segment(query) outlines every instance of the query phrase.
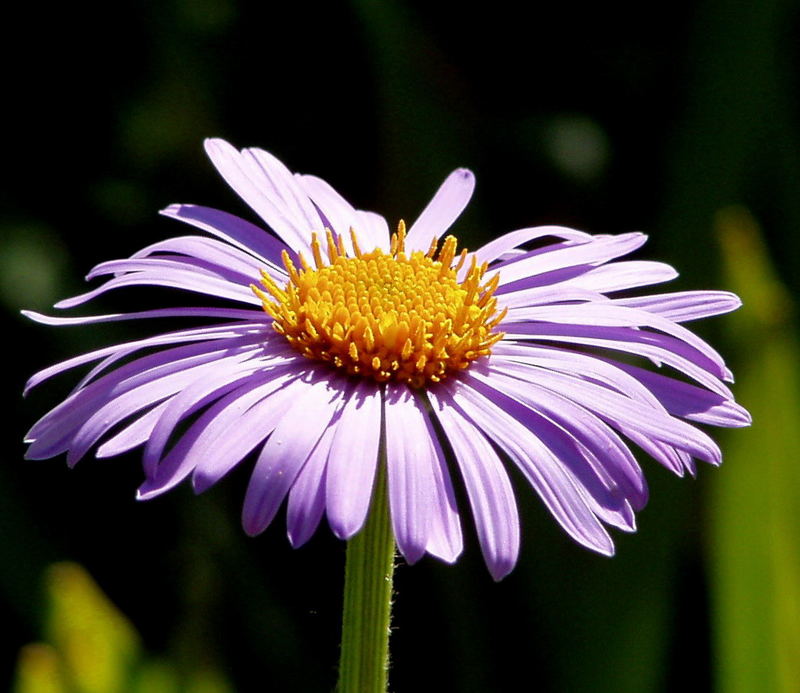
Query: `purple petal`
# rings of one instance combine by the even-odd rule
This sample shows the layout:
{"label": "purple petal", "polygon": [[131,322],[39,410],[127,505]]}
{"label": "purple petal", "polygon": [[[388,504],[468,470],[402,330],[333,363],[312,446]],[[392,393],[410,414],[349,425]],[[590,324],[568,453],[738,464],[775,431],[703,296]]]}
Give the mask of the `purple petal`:
{"label": "purple petal", "polygon": [[116,456],[129,451],[145,443],[150,436],[154,427],[171,400],[166,400],[130,423],[98,447],[94,457],[101,459]]}
{"label": "purple petal", "polygon": [[446,178],[432,199],[408,231],[406,242],[406,246],[409,251],[418,250],[427,251],[433,238],[441,238],[459,216],[470,200],[475,186],[475,178],[471,171],[461,168],[454,171]]}
{"label": "purple petal", "polygon": [[252,305],[261,305],[261,301],[247,286],[198,272],[183,263],[174,263],[173,266],[135,272],[114,277],[95,289],[80,295],[57,302],[54,307],[61,309],[74,307],[82,304],[110,290],[130,286],[156,286],[179,289],[206,294],[218,298],[224,298]]}
{"label": "purple petal", "polygon": [[240,152],[222,139],[208,139],[205,143],[206,152],[218,171],[230,186],[275,232],[291,249],[308,251],[311,231],[321,230],[319,217],[310,201],[306,197],[304,205],[302,199],[303,195],[288,170],[273,157],[261,157],[258,150],[244,150]]}
{"label": "purple petal", "polygon": [[516,248],[526,242],[550,236],[567,240],[587,242],[592,241],[592,236],[586,233],[565,227],[554,226],[541,226],[521,229],[507,233],[479,248],[475,253],[478,264],[495,261],[508,251]]}
{"label": "purple petal", "polygon": [[157,309],[125,313],[119,313],[95,316],[65,317],[50,316],[28,310],[21,310],[22,314],[37,323],[54,326],[79,325],[140,319],[172,317],[194,317],[236,319],[251,321],[263,318],[265,323],[271,320],[263,311],[248,309],[230,309],[211,307],[180,307],[174,308]]}
{"label": "purple petal", "polygon": [[277,266],[215,239],[196,236],[182,236],[168,239],[151,245],[132,255],[130,259],[147,258],[173,258],[174,256],[192,258],[199,261],[209,267],[217,274],[234,273],[239,276],[248,278],[250,282],[257,280],[261,269],[268,269],[274,274],[279,275],[285,282],[287,275],[282,266]]}
{"label": "purple petal", "polygon": [[[498,297],[518,293],[526,290],[538,288],[545,289],[556,287],[561,287],[567,290],[582,289],[577,284],[573,285],[573,280],[578,279],[596,268],[592,265],[584,264],[548,271],[541,274],[526,276],[499,286],[495,293]],[[522,259],[522,256],[508,260],[512,262]],[[524,253],[525,257],[530,253]],[[496,269],[496,265],[491,269]]]}
{"label": "purple petal", "polygon": [[279,377],[273,377],[268,390],[262,390],[263,397],[235,419],[222,424],[219,434],[216,430],[216,425],[207,427],[208,440],[195,446],[199,456],[192,475],[192,484],[196,493],[201,493],[215,484],[246,456],[274,430],[285,416],[293,401],[302,396],[308,385],[300,380],[290,370]]}
{"label": "purple petal", "polygon": [[432,448],[431,452],[435,461],[432,468],[434,480],[432,488],[434,497],[433,506],[436,510],[432,516],[431,528],[426,548],[427,552],[446,562],[451,563],[455,562],[463,550],[463,540],[454,490],[444,454],[430,419],[426,417],[426,424],[428,428],[428,440]]}
{"label": "purple petal", "polygon": [[663,404],[638,380],[619,368],[615,362],[587,354],[548,347],[506,344],[499,347],[488,362],[491,367],[496,367],[500,370],[510,371],[513,376],[535,382],[539,371],[535,369],[525,371],[525,367],[531,366],[553,370],[591,382],[599,383],[642,403],[646,406],[664,410]]}
{"label": "purple petal", "polygon": [[[493,388],[487,391],[495,403],[513,416],[520,423],[548,450],[556,464],[560,464],[583,495],[586,503],[593,514],[602,521],[625,531],[635,531],[635,519],[631,502],[643,505],[643,495],[640,488],[633,491],[634,498],[629,498],[612,475],[613,467],[608,464],[608,456],[600,459],[589,449],[581,445],[577,439],[520,399],[519,395],[526,391],[515,386],[512,378],[503,378],[494,373],[491,380]],[[495,393],[505,394],[508,399],[499,399]],[[528,383],[526,389],[535,387]],[[514,403],[506,408],[505,403]]]}
{"label": "purple petal", "polygon": [[[206,448],[221,435],[235,435],[239,418],[253,406],[296,375],[289,373],[282,373],[272,380],[265,382],[261,378],[246,380],[230,393],[214,403],[194,422],[140,487],[137,496],[140,500],[146,500],[161,494],[174,487],[189,475],[203,458]],[[266,431],[261,436],[262,440],[270,433]]]}
{"label": "purple petal", "polygon": [[[617,488],[636,510],[643,508],[647,500],[647,486],[641,469],[626,445],[610,428],[593,414],[561,395],[537,386],[535,379],[507,378],[497,376],[503,372],[498,365],[498,373],[493,373],[487,382],[559,425],[593,457],[586,459],[600,477],[608,477],[607,484],[610,489]],[[603,468],[596,468],[595,460],[599,461]]]}
{"label": "purple petal", "polygon": [[654,394],[670,413],[700,423],[724,427],[742,427],[751,425],[752,420],[747,410],[733,401],[708,390],[634,366],[617,362],[616,367],[628,373],[638,380]]}
{"label": "purple petal", "polygon": [[454,403],[498,445],[502,447],[519,468],[561,526],[580,544],[605,555],[612,555],[614,550],[613,543],[606,530],[590,509],[585,498],[563,466],[544,445],[510,414],[504,410],[515,411],[515,403],[500,393],[489,389],[470,378],[470,384],[454,380],[446,383]]}
{"label": "purple petal", "polygon": [[318,211],[303,189],[298,184],[293,174],[279,159],[269,152],[259,148],[251,147],[242,150],[241,155],[251,165],[251,171],[256,172],[261,176],[261,180],[272,185],[269,194],[272,201],[281,212],[291,219],[305,240],[310,241],[310,231],[319,229],[320,220]]}
{"label": "purple petal", "polygon": [[[672,417],[656,402],[649,408],[641,401],[636,401],[600,385],[562,373],[531,366],[536,372],[535,376],[537,385],[561,394],[587,409],[611,425],[636,431],[648,437],[685,450],[694,456],[717,465],[722,457],[719,448],[707,434],[680,420]],[[531,379],[530,372],[521,367],[527,374],[527,379]],[[506,369],[515,370],[514,365],[508,365]]]}
{"label": "purple petal", "polygon": [[356,210],[356,215],[358,222],[358,229],[368,233],[375,247],[381,249],[385,252],[388,252],[390,248],[390,235],[388,225],[384,217],[374,212],[361,210]]}
{"label": "purple petal", "polygon": [[373,224],[363,224],[355,209],[325,181],[315,176],[295,174],[296,179],[301,187],[321,212],[330,229],[335,233],[341,235],[347,254],[354,255],[350,233],[351,227],[355,230],[361,250],[366,252],[376,247],[379,239],[373,237]]}
{"label": "purple petal", "polygon": [[528,321],[573,325],[589,325],[595,327],[652,328],[669,335],[688,345],[704,356],[713,366],[709,369],[720,377],[724,377],[726,370],[724,361],[718,352],[692,332],[669,320],[643,310],[618,305],[610,301],[585,304],[552,306],[535,306],[515,309],[509,313],[500,325],[501,330],[511,322]]}
{"label": "purple petal", "polygon": [[175,271],[180,273],[189,272],[197,273],[202,280],[207,278],[222,280],[239,288],[249,287],[256,278],[256,273],[242,274],[230,270],[226,267],[186,256],[169,255],[151,257],[116,260],[104,262],[94,267],[86,277],[87,281],[106,275],[112,274],[117,278],[127,275],[148,273],[153,276],[170,276]]}
{"label": "purple petal", "polygon": [[432,468],[436,461],[432,457],[432,450],[428,440],[428,431],[422,406],[408,386],[386,383],[385,421],[388,491],[390,502],[392,525],[399,550],[409,563],[414,563],[424,554],[429,538],[434,510],[432,489],[435,483]]}
{"label": "purple petal", "polygon": [[[263,323],[254,322],[206,327],[169,333],[149,338],[103,348],[56,364],[34,374],[27,382],[24,393],[48,379],[65,371],[122,352],[127,356],[138,350],[152,347],[189,342],[210,342],[192,347],[200,351],[208,351],[241,345],[245,342],[252,342],[265,339],[266,327]],[[170,350],[160,352],[163,359],[169,359]],[[231,340],[227,345],[224,340]]]}
{"label": "purple petal", "polygon": [[289,540],[293,548],[298,548],[309,540],[318,526],[325,508],[325,493],[327,466],[330,448],[337,425],[333,420],[331,425],[325,431],[300,472],[289,493],[287,505],[287,531]]}
{"label": "purple petal", "polygon": [[504,252],[495,260],[499,263],[505,263],[523,258],[521,257],[526,254],[525,250],[521,248],[513,248]]}
{"label": "purple petal", "polygon": [[684,460],[687,454],[671,445],[655,439],[634,428],[620,425],[619,430],[646,453],[681,478],[684,474]]}
{"label": "purple petal", "polygon": [[146,476],[151,476],[155,474],[163,453],[170,438],[181,421],[226,395],[231,391],[250,383],[256,385],[289,371],[289,367],[269,370],[270,363],[263,360],[252,360],[236,363],[215,369],[214,373],[191,384],[170,400],[165,410],[149,435],[143,456],[143,465]]}
{"label": "purple petal", "polygon": [[608,293],[670,281],[678,276],[677,271],[669,265],[663,263],[648,261],[620,261],[599,266],[570,279],[565,280],[564,284],[577,288],[604,293]]}
{"label": "purple petal", "polygon": [[485,276],[486,281],[492,279],[495,273],[500,272],[500,286],[522,279],[557,270],[584,265],[600,264],[634,251],[646,242],[647,236],[640,233],[630,233],[611,236],[593,236],[591,242],[574,245],[560,245],[557,249],[550,252],[535,251],[523,259],[503,265],[502,270],[490,269]]}
{"label": "purple petal", "polygon": [[174,204],[160,211],[162,215],[183,221],[220,238],[262,261],[280,268],[282,268],[281,251],[287,248],[284,243],[254,224],[226,212],[201,206],[185,204]]}
{"label": "purple petal", "polygon": [[216,371],[227,367],[229,360],[222,359],[194,367],[182,369],[115,396],[91,415],[80,427],[69,442],[68,464],[72,466],[108,431],[122,421],[136,413],[174,395],[184,388]]}
{"label": "purple petal", "polygon": [[709,389],[727,398],[732,398],[732,393],[711,371],[716,372],[718,367],[689,346],[667,335],[625,328],[561,325],[538,323],[511,323],[505,329],[505,341],[515,339],[534,339],[543,341],[563,342],[572,345],[582,345],[605,348],[644,356],[658,365],[665,364],[687,375]]}
{"label": "purple petal", "polygon": [[326,504],[329,523],[334,534],[341,539],[348,539],[361,529],[366,518],[369,507],[377,464],[381,427],[381,392],[376,384],[362,379],[348,396],[331,445],[326,480]]}
{"label": "purple petal", "polygon": [[579,288],[574,288],[565,283],[565,285],[541,286],[505,293],[497,297],[499,308],[509,308],[511,315],[509,322],[515,321],[514,309],[525,309],[535,306],[562,304],[568,302],[587,302],[610,301],[606,297],[598,293]]}
{"label": "purple petal", "polygon": [[[27,434],[27,438],[32,444],[27,453],[34,459],[48,450],[54,450],[53,455],[59,454],[68,448],[75,433],[99,410],[135,389],[166,377],[180,377],[184,373],[193,373],[195,368],[215,364],[226,355],[235,358],[248,358],[248,351],[226,350],[220,351],[202,350],[195,348],[185,347],[172,350],[173,360],[165,362],[162,354],[155,354],[132,362],[94,382],[70,396],[38,421]],[[160,399],[145,400],[142,405],[156,404]]]}
{"label": "purple petal", "polygon": [[270,523],[304,465],[311,455],[317,443],[333,418],[341,403],[341,381],[334,376],[330,381],[322,379],[310,382],[304,382],[305,390],[285,413],[262,450],[252,474],[245,498],[242,516],[243,527],[248,534],[255,535],[264,530]]}
{"label": "purple petal", "polygon": [[428,392],[435,413],[454,452],[469,498],[481,550],[490,573],[495,580],[500,580],[513,569],[519,555],[519,518],[510,480],[499,458],[481,431],[455,407],[445,387]]}
{"label": "purple petal", "polygon": [[676,322],[685,322],[730,312],[740,307],[742,303],[738,296],[729,292],[721,291],[687,291],[620,299],[615,300],[615,304],[637,308],[659,315],[666,319]]}

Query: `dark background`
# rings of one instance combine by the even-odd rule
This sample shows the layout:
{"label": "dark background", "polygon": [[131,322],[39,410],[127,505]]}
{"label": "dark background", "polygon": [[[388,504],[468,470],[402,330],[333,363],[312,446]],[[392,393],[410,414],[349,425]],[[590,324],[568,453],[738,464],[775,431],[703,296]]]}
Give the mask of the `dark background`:
{"label": "dark background", "polygon": [[[515,691],[610,691],[723,690],[797,690],[791,662],[781,650],[800,640],[797,525],[795,346],[791,296],[797,291],[800,217],[800,129],[798,93],[800,6],[796,0],[706,0],[660,4],[488,3],[469,10],[462,2],[237,3],[232,0],[129,1],[103,4],[30,4],[6,25],[0,283],[7,347],[4,399],[9,408],[0,483],[0,688],[13,685],[20,647],[49,637],[42,576],[53,561],[80,562],[141,636],[143,659],[158,659],[182,681],[204,667],[219,672],[230,691],[331,691],[336,678],[344,545],[323,529],[303,550],[290,550],[280,518],[259,539],[247,539],[237,524],[248,471],[244,466],[199,499],[184,488],[145,504],[133,500],[141,477],[136,454],[112,460],[86,460],[69,472],[62,460],[23,463],[23,432],[75,384],[67,374],[21,400],[23,382],[35,369],[142,332],[139,325],[49,328],[29,323],[17,313],[21,307],[47,311],[56,300],[82,291],[82,276],[100,260],[127,256],[150,242],[186,231],[155,213],[172,202],[194,202],[253,217],[215,172],[201,150],[204,136],[222,136],[238,146],[263,146],[296,170],[321,175],[358,207],[380,210],[390,221],[414,219],[449,170],[466,165],[477,175],[476,195],[455,231],[471,247],[512,229],[551,222],[602,234],[644,229],[652,239],[638,256],[674,263],[682,275],[670,288],[729,288],[746,296],[744,315],[693,327],[721,348],[741,375],[739,397],[763,421],[779,411],[787,424],[724,436],[727,465],[682,482],[646,460],[652,496],[636,535],[617,535],[618,556],[609,560],[581,550],[562,534],[520,478],[514,478],[524,524],[521,563],[501,584],[491,582],[467,519],[465,554],[454,567],[428,559],[397,571],[392,690]],[[137,309],[147,292],[123,292],[94,303],[91,313]],[[764,610],[746,601],[758,591]]]}

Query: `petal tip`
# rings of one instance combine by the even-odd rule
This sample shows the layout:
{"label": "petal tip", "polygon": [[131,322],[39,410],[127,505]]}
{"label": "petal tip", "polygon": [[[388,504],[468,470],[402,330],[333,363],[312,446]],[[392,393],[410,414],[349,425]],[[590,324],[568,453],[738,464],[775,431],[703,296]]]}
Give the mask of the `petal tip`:
{"label": "petal tip", "polygon": [[144,481],[136,491],[135,497],[137,501],[144,501],[149,500],[157,495],[157,493],[151,486],[148,481]]}
{"label": "petal tip", "polygon": [[489,571],[492,578],[495,582],[499,582],[504,579],[507,575],[511,573],[516,563],[504,563],[493,566],[488,566]]}
{"label": "petal tip", "polygon": [[186,206],[178,203],[173,203],[162,209],[157,212],[161,215],[172,217],[176,217],[180,215],[181,208]]}
{"label": "petal tip", "polygon": [[254,537],[261,533],[263,530],[255,521],[250,518],[246,518],[242,517],[242,526],[245,533],[250,537]]}
{"label": "petal tip", "polygon": [[192,490],[195,495],[200,495],[214,485],[214,481],[207,476],[202,474],[198,474],[196,469],[191,481]]}
{"label": "petal tip", "polygon": [[234,148],[231,144],[225,140],[221,138],[215,137],[210,137],[204,139],[203,143],[205,151],[210,154],[213,151],[223,148]]}
{"label": "petal tip", "polygon": [[99,459],[103,459],[108,458],[114,456],[113,452],[109,452],[109,451],[106,445],[102,445],[95,451],[95,458]]}
{"label": "petal tip", "polygon": [[350,524],[339,521],[329,519],[329,526],[334,536],[341,540],[348,541],[362,529],[364,522],[357,524]]}
{"label": "petal tip", "polygon": [[407,545],[400,547],[398,543],[398,550],[409,565],[413,565],[419,561],[425,553],[425,547],[421,545]]}

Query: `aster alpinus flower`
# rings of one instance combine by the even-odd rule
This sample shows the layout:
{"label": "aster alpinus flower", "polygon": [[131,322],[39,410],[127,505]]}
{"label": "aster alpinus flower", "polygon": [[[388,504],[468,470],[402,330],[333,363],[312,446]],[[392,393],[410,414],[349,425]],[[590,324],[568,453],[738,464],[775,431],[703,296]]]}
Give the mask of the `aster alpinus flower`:
{"label": "aster alpinus flower", "polygon": [[276,157],[257,148],[238,151],[223,140],[207,140],[206,151],[221,175],[273,232],[222,211],[194,205],[172,205],[161,212],[205,233],[161,240],[126,259],[98,264],[87,278],[109,277],[101,286],[55,306],[73,308],[113,289],[134,286],[170,287],[229,301],[232,307],[177,307],[89,317],[58,318],[27,312],[32,319],[51,325],[86,324],[130,319],[201,318],[215,321],[97,350],[43,370],[30,379],[28,389],[73,367],[97,362],[69,396],[30,429],[28,458],[39,459],[66,453],[70,466],[96,447],[96,457],[111,457],[143,445],[144,480],[139,498],[155,498],[190,477],[195,491],[203,492],[254,453],[256,457],[243,506],[243,526],[250,535],[264,531],[286,500],[289,541],[298,547],[312,536],[324,514],[335,536],[348,540],[365,525],[379,461],[385,459],[392,530],[399,551],[412,564],[426,553],[452,563],[462,551],[462,527],[454,491],[454,473],[463,483],[483,555],[495,580],[509,573],[518,558],[520,525],[507,465],[516,465],[562,528],[578,543],[607,556],[615,550],[606,526],[633,532],[635,515],[647,502],[647,482],[630,447],[631,443],[677,474],[695,473],[695,459],[719,465],[720,449],[696,424],[733,427],[748,425],[749,417],[724,383],[732,378],[719,353],[681,324],[736,309],[738,297],[720,290],[631,295],[629,291],[671,280],[677,273],[665,263],[620,259],[645,244],[644,234],[594,235],[556,225],[513,230],[471,253],[446,234],[472,196],[475,177],[465,168],[452,172],[408,231],[401,221],[393,234],[381,215],[355,209],[319,177],[291,173]]}

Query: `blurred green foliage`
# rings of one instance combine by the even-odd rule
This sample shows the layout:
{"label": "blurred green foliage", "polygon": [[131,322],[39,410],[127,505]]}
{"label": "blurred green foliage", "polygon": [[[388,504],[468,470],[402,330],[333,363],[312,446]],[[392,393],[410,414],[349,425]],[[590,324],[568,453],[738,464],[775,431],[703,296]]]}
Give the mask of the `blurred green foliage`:
{"label": "blurred green foliage", "polygon": [[712,530],[709,537],[710,570],[712,579],[712,613],[715,630],[718,689],[730,693],[744,693],[756,690],[790,693],[800,686],[800,548],[800,466],[800,347],[795,320],[795,304],[772,267],[754,219],[743,208],[728,208],[719,213],[717,225],[725,262],[726,284],[741,295],[745,305],[729,322],[731,334],[742,350],[747,349],[748,357],[737,370],[737,394],[750,409],[755,425],[730,442],[722,475],[714,486],[710,511]]}
{"label": "blurred green foliage", "polygon": [[[202,157],[201,140],[214,135],[272,150],[294,169],[324,176],[360,207],[379,209],[391,220],[413,219],[447,171],[465,164],[476,171],[479,187],[457,230],[469,246],[519,227],[553,222],[606,234],[641,228],[652,235],[643,257],[670,261],[683,273],[675,288],[730,288],[746,298],[741,313],[697,326],[730,359],[739,381],[733,389],[754,413],[755,427],[725,436],[725,465],[681,481],[643,460],[652,495],[634,536],[617,536],[618,556],[608,561],[571,545],[519,478],[515,480],[524,524],[521,564],[497,586],[486,574],[468,521],[465,554],[453,568],[428,560],[398,571],[392,678],[394,690],[656,692],[677,690],[796,691],[798,630],[797,446],[797,347],[790,307],[796,303],[800,199],[798,0],[705,0],[664,5],[549,5],[527,6],[356,0],[315,6],[214,0],[123,1],[109,5],[21,5],[3,55],[14,106],[6,109],[5,182],[0,188],[0,300],[12,350],[5,400],[17,404],[26,375],[50,363],[139,333],[130,324],[81,330],[34,327],[16,313],[81,291],[81,276],[97,261],[126,255],[180,230],[154,213],[171,202],[194,202],[248,214]],[[141,475],[136,454],[66,470],[60,461],[22,464],[22,434],[72,383],[66,376],[11,409],[0,481],[0,662],[0,688],[73,693],[80,659],[67,644],[78,626],[105,640],[101,685],[134,691],[221,690],[330,690],[336,679],[343,546],[324,531],[300,552],[289,549],[279,522],[256,541],[245,537],[237,525],[247,470],[240,470],[200,499],[183,490],[144,505],[132,500]],[[97,312],[138,308],[137,297],[122,293],[97,304]],[[763,253],[751,225],[734,205],[744,205],[762,222]],[[722,208],[723,260],[721,269],[714,218]],[[81,564],[102,584],[105,597],[75,563],[49,568],[64,558]],[[37,588],[40,576],[50,576],[44,601]]]}
{"label": "blurred green foliage", "polygon": [[46,620],[44,642],[27,645],[22,649],[18,661],[14,693],[228,693],[232,690],[216,670],[199,665],[182,674],[176,664],[152,659],[145,654],[139,636],[125,616],[112,604],[84,569],[76,563],[59,563],[48,567],[45,577]]}

